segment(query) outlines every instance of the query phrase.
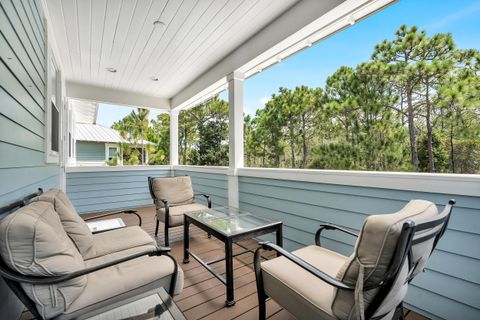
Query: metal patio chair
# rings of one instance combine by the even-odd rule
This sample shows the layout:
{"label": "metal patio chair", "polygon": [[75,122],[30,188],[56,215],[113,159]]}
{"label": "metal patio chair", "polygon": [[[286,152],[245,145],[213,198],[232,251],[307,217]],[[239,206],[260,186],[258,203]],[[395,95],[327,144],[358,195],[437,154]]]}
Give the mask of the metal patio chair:
{"label": "metal patio chair", "polygon": [[190,176],[179,176],[177,177],[148,177],[148,181],[150,193],[156,208],[156,222],[155,237],[158,233],[159,223],[161,220],[164,224],[164,241],[165,246],[169,246],[169,228],[183,225],[184,221],[184,213],[194,211],[206,209],[207,207],[201,204],[195,203],[195,196],[201,196],[206,197],[208,208],[212,208],[210,196],[203,194],[194,194]]}
{"label": "metal patio chair", "polygon": [[[382,319],[403,318],[403,301],[410,282],[425,266],[428,259],[446,230],[455,200],[450,200],[439,215],[435,204],[422,200],[412,200],[402,209],[396,213],[370,216],[366,219],[359,234],[347,229],[331,224],[322,224],[315,235],[316,245],[306,247],[291,253],[271,243],[262,243],[255,253],[254,261],[259,301],[259,319],[266,319],[265,299],[270,297],[299,319]],[[321,247],[320,237],[323,230],[339,231],[357,238],[353,254],[349,257]],[[261,250],[274,250],[281,256],[264,262],[259,261]]]}

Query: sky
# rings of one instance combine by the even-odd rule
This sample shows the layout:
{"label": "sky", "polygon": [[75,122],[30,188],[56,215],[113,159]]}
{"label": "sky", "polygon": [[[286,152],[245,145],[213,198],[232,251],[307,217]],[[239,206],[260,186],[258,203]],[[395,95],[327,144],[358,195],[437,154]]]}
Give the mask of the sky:
{"label": "sky", "polygon": [[[251,77],[244,82],[244,113],[254,115],[257,109],[262,108],[272,95],[277,92],[279,87],[295,88],[296,86],[305,85],[312,87],[323,87],[327,78],[343,65],[353,67],[362,62],[369,60],[374,46],[385,39],[392,39],[396,30],[403,24],[410,26],[414,25],[426,30],[428,35],[451,32],[458,48],[475,48],[480,50],[480,0],[401,0],[395,4],[368,18],[354,25]],[[132,108],[123,107],[100,104],[97,123],[108,126],[131,112]],[[152,110],[152,119],[160,111]],[[219,96],[226,100],[227,94],[223,93]]]}

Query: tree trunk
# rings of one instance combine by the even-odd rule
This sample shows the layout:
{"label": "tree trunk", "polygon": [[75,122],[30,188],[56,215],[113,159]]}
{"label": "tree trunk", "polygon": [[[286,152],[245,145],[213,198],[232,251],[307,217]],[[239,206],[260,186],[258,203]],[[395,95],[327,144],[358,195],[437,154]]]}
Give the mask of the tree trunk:
{"label": "tree trunk", "polygon": [[452,173],[455,173],[455,168],[454,151],[453,133],[453,123],[451,123],[450,126],[450,168]]}
{"label": "tree trunk", "polygon": [[187,130],[188,129],[184,128],[184,137],[183,146],[182,163],[184,165],[186,165],[186,160],[187,144],[187,138],[188,138],[187,134]]}
{"label": "tree trunk", "polygon": [[416,140],[415,126],[414,117],[414,110],[412,98],[412,89],[408,83],[408,89],[406,93],[407,94],[408,124],[411,152],[411,160],[416,172],[420,171],[419,170],[419,164],[417,147]]}
{"label": "tree trunk", "polygon": [[427,81],[426,86],[426,115],[427,137],[427,141],[428,163],[428,172],[435,172],[434,160],[433,149],[433,130],[431,122],[431,108],[429,96],[429,85]]}
{"label": "tree trunk", "polygon": [[302,143],[303,151],[302,168],[305,169],[307,164],[308,153],[308,149],[306,135],[306,129],[305,118],[305,114],[302,114]]}
{"label": "tree trunk", "polygon": [[291,167],[294,168],[295,168],[295,155],[294,146],[292,142],[291,145]]}
{"label": "tree trunk", "polygon": [[142,157],[141,162],[143,166],[145,163],[145,156],[144,139],[144,134],[142,129],[141,140],[142,138],[141,147],[142,150],[141,159]]}

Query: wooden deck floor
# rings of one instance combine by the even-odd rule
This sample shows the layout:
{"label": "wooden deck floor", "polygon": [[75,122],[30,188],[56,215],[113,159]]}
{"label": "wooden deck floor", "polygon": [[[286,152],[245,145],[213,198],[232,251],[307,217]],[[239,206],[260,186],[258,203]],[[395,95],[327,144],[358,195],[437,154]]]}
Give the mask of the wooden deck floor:
{"label": "wooden deck floor", "polygon": [[[185,273],[185,283],[183,292],[174,299],[178,306],[188,319],[222,320],[226,319],[245,320],[258,319],[258,312],[255,276],[253,270],[253,254],[247,253],[234,258],[235,296],[236,304],[229,308],[224,307],[225,299],[225,287],[195,260],[191,258],[189,264],[180,264]],[[195,227],[191,227],[191,236],[190,249],[205,260],[224,256],[223,243],[214,238],[208,239],[206,233]],[[183,231],[182,227],[170,229],[170,246],[177,261],[183,261]],[[294,319],[295,318],[271,299],[267,303],[267,319],[278,320]],[[153,236],[155,230],[154,207],[146,207],[138,210],[143,220],[143,229]],[[422,320],[426,318],[406,309],[406,320]],[[137,222],[135,217],[122,215],[123,220],[128,224],[135,225]],[[160,224],[157,243],[163,246],[163,225]],[[224,273],[224,263],[219,263],[213,266],[216,272]],[[241,243],[252,249],[256,248],[256,242],[252,240]],[[239,251],[243,249],[236,247]]]}
{"label": "wooden deck floor", "polygon": [[[253,270],[253,254],[247,253],[234,258],[235,298],[236,304],[229,308],[224,307],[225,299],[225,286],[192,258],[188,264],[179,263],[185,274],[185,282],[183,292],[173,299],[188,319],[223,320],[229,319],[242,320],[249,320],[258,319],[258,310],[255,278]],[[214,238],[208,239],[206,233],[193,226],[190,233],[191,237],[190,248],[203,259],[212,259],[224,256],[223,243]],[[182,227],[170,229],[170,246],[177,261],[183,261],[183,231]],[[273,320],[279,320],[296,319],[271,299],[267,303],[267,318]],[[137,209],[143,220],[143,229],[153,236],[155,230],[154,207],[148,207]],[[120,215],[127,225],[135,225],[139,222],[134,215]],[[425,320],[426,318],[406,309],[406,320]],[[161,223],[157,240],[158,245],[163,245],[163,226]],[[211,266],[218,272],[223,273],[225,268],[223,262]],[[256,246],[256,241],[250,240],[241,243],[253,250]],[[21,319],[28,319],[25,313]],[[236,250],[242,250],[238,246]]]}

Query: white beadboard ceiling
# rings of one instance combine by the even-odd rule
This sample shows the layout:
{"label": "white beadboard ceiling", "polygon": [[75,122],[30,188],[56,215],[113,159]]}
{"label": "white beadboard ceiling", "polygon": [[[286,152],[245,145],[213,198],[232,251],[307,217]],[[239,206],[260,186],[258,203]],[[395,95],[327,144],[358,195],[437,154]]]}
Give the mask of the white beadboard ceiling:
{"label": "white beadboard ceiling", "polygon": [[[67,81],[81,83],[144,94],[157,97],[170,98],[207,70],[215,65],[236,48],[296,3],[299,0],[118,0],[47,0],[48,9]],[[164,27],[153,26],[156,19],[164,23]],[[111,66],[118,71],[112,74],[105,69]],[[151,77],[159,79],[152,82]]]}

